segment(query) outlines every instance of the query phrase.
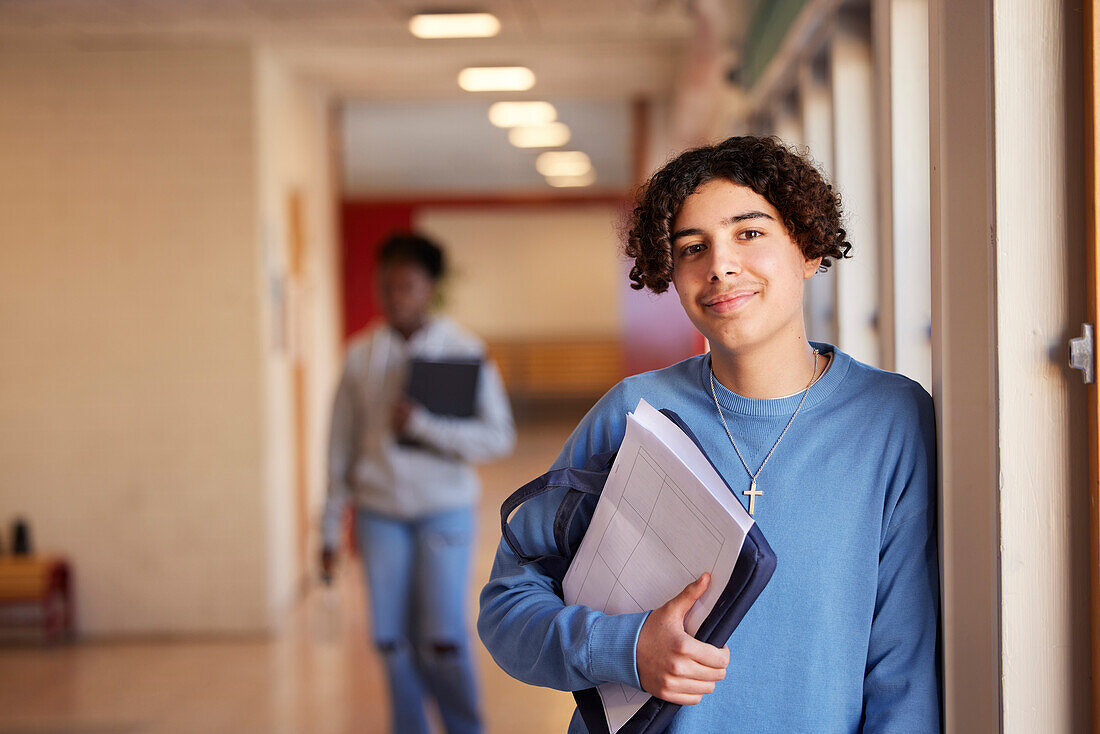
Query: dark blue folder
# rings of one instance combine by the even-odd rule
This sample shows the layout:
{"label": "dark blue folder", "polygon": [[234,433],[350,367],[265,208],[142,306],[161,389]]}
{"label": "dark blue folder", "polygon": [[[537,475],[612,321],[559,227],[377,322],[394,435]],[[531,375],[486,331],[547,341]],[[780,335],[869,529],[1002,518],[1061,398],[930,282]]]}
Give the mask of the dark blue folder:
{"label": "dark blue folder", "polygon": [[[410,359],[404,395],[413,402],[422,406],[431,414],[463,418],[473,417],[476,412],[476,394],[482,360],[477,358],[452,358],[448,359]],[[397,441],[401,446],[428,451],[436,451],[433,447],[408,436],[398,436]]]}
{"label": "dark blue folder", "polygon": [[407,397],[433,414],[466,418],[474,416],[476,409],[476,392],[482,360],[475,358],[451,358],[447,359],[412,359],[409,363],[405,393]]}
{"label": "dark blue folder", "polygon": [[[556,583],[556,592],[563,597],[562,581],[587,527],[617,452],[607,452],[592,456],[583,469],[566,468],[550,471],[522,487],[505,500],[501,508],[502,536],[522,565],[538,563]],[[710,614],[705,619],[696,634],[697,639],[719,647],[724,646],[744,616],[768,583],[776,567],[776,558],[758,525],[754,523],[745,540],[732,573]],[[507,524],[512,512],[529,499],[551,490],[568,489],[555,515],[554,536],[558,553],[532,556],[523,553],[518,540]],[[619,734],[657,734],[668,727],[680,706],[652,696],[620,730]],[[600,697],[596,688],[573,692],[579,711],[590,734],[610,734]],[[701,448],[699,441],[678,415],[669,409],[661,411]]]}

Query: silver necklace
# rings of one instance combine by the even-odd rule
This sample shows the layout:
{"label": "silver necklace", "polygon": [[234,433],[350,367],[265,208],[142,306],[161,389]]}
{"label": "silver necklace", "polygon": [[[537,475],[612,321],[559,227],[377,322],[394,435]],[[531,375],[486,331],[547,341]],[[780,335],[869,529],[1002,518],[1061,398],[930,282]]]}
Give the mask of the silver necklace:
{"label": "silver necklace", "polygon": [[769,451],[758,470],[753,474],[738,448],[726,421],[716,393],[713,366],[710,371],[710,385],[713,399],[720,419],[727,435],[737,455],[751,480],[750,489],[741,493],[749,497],[749,514],[753,517],[755,508],[755,501],[758,496],[762,496],[763,492],[757,489],[757,479],[800,411],[806,399],[810,388],[817,379],[818,351],[815,347],[813,351],[814,362],[813,371],[811,378],[803,392],[802,397],[799,403],[785,427]]}

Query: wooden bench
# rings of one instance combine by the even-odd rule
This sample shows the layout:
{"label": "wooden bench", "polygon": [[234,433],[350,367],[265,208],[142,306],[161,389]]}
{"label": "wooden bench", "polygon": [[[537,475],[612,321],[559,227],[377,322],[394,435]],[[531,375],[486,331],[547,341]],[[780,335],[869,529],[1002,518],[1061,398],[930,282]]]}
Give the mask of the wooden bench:
{"label": "wooden bench", "polygon": [[[54,641],[64,636],[72,636],[75,627],[74,606],[71,590],[71,575],[68,562],[60,557],[20,556],[0,556],[0,613],[0,628],[39,628],[47,641]],[[28,608],[35,613],[28,615],[15,613]]]}
{"label": "wooden bench", "polygon": [[624,370],[621,343],[617,337],[594,339],[545,339],[493,341],[489,345],[489,356],[496,361],[506,386],[513,399],[574,399],[595,400],[622,379]]}

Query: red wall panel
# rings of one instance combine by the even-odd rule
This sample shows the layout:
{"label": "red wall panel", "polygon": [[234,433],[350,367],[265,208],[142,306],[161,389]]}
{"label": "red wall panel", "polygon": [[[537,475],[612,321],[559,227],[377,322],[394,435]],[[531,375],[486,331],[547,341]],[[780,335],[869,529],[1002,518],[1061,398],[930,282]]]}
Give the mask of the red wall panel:
{"label": "red wall panel", "polygon": [[371,321],[380,315],[374,291],[374,258],[378,247],[389,234],[396,231],[407,231],[411,229],[416,204],[392,202],[381,203],[345,202],[342,206],[341,219],[343,238],[343,264],[342,283],[343,287],[344,333],[345,339],[367,326]]}

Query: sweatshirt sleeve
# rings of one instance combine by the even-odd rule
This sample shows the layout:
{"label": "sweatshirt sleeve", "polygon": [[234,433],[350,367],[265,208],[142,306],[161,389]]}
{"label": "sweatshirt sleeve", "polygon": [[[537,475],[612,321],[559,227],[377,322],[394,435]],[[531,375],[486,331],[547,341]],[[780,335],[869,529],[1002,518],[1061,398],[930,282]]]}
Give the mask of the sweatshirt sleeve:
{"label": "sweatshirt sleeve", "polygon": [[348,478],[353,467],[356,448],[357,420],[353,380],[346,363],[334,398],[329,439],[328,462],[328,484],[326,498],[322,514],[322,544],[324,548],[333,549],[340,547],[343,514],[350,496],[349,482]]}
{"label": "sweatshirt sleeve", "polygon": [[933,412],[931,398],[920,389],[919,400],[919,427],[911,432],[902,451],[897,472],[898,498],[890,514],[880,551],[876,604],[870,634],[864,686],[864,733],[907,731],[934,733],[940,731],[940,687],[938,663],[938,620],[939,580],[936,522],[936,454]]}
{"label": "sweatshirt sleeve", "polygon": [[[548,576],[537,564],[522,565],[504,541],[500,542],[489,581],[482,590],[477,632],[498,665],[513,677],[530,684],[565,690],[579,690],[615,681],[640,689],[635,656],[637,639],[648,612],[610,616],[581,605],[565,605],[561,596],[559,581]],[[571,436],[554,466],[579,465],[590,455],[619,445],[625,425],[625,412],[617,419],[618,402],[609,393],[585,418]],[[510,524],[526,554],[557,553],[553,535],[553,519],[566,490],[556,490],[529,500],[515,512]]]}
{"label": "sweatshirt sleeve", "polygon": [[509,402],[498,369],[494,363],[485,361],[480,372],[477,390],[475,416],[470,418],[459,418],[432,414],[420,406],[415,407],[410,415],[405,431],[411,437],[469,462],[484,462],[507,455],[513,448],[515,441],[515,429]]}

